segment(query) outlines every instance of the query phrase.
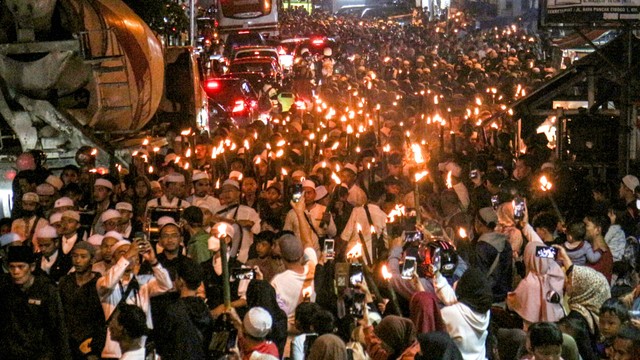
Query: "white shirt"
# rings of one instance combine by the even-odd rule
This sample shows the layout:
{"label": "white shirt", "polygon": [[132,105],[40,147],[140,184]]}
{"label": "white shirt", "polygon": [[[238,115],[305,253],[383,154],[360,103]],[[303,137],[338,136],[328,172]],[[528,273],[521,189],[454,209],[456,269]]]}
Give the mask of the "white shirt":
{"label": "white shirt", "polygon": [[[354,245],[360,241],[357,226],[359,223],[362,229],[362,232],[369,254],[372,258],[371,260],[374,261],[372,247],[372,238],[371,229],[365,209],[361,205],[361,207],[354,208],[341,235],[341,238],[349,243],[347,251]],[[376,233],[379,237],[381,233],[386,247],[388,247],[388,242],[386,230],[386,224],[387,214],[374,204],[367,204]]]}
{"label": "white shirt", "polygon": [[145,358],[145,347],[143,346],[139,349],[138,349],[124,353],[120,358],[120,360],[144,360]]}
{"label": "white shirt", "polygon": [[314,302],[316,297],[313,280],[315,273],[315,269],[317,262],[317,257],[315,251],[311,248],[304,249],[304,257],[307,261],[304,267],[304,272],[300,274],[291,270],[287,270],[274,276],[270,283],[275,288],[276,298],[279,306],[288,316],[289,329],[292,329],[295,323],[295,309],[303,300],[302,290],[306,287],[311,287],[311,296],[310,300]]}
{"label": "white shirt", "polygon": [[361,188],[357,185],[353,185],[348,191],[348,195],[347,200],[348,203],[355,207],[363,206],[367,201],[367,196],[363,189]]}
{"label": "white shirt", "polygon": [[221,205],[219,199],[209,195],[203,196],[205,197],[201,197],[194,195],[190,195],[186,200],[195,206],[200,206],[201,204],[205,204],[209,209],[213,213],[215,209],[221,209]]}
{"label": "white shirt", "polygon": [[[166,292],[172,288],[173,284],[167,271],[161,264],[157,264],[156,266],[152,267],[153,275],[134,275],[139,284],[139,291],[131,291],[127,298],[126,303],[138,306],[145,312],[147,320],[147,326],[152,329],[152,323],[150,307],[150,298]],[[110,317],[126,290],[128,283],[124,284],[121,281],[126,269],[130,263],[125,257],[121,257],[97,282],[96,286],[106,320]],[[111,340],[109,331],[107,331],[107,336],[105,346],[102,352],[102,357],[107,358],[120,358],[121,354],[120,348],[118,343]]]}
{"label": "white shirt", "polygon": [[[334,238],[337,232],[333,217],[330,217],[330,222],[326,227],[322,228],[320,225],[323,216],[326,210],[326,206],[320,204],[314,203],[311,207],[305,210],[306,215],[319,236],[327,236],[330,238]],[[287,214],[284,225],[283,230],[292,231],[300,239],[300,228],[297,216],[294,210],[292,208]],[[312,231],[312,235],[314,240],[314,245],[317,245],[319,240],[315,232]]]}
{"label": "white shirt", "polygon": [[234,207],[225,212],[216,215],[229,219],[240,220],[248,220],[253,222],[253,226],[248,229],[242,226],[242,231],[238,231],[240,227],[236,224],[234,224],[235,234],[230,251],[231,256],[235,256],[240,262],[245,263],[248,259],[248,255],[250,247],[253,242],[253,236],[261,231],[261,220],[258,213],[253,208],[243,205],[239,205],[238,207]]}
{"label": "white shirt", "polygon": [[69,254],[76,242],[78,237],[76,232],[75,234],[68,238],[62,236],[62,243],[61,245],[62,249],[64,255]]}
{"label": "white shirt", "polygon": [[186,208],[192,205],[188,201],[179,199],[180,198],[174,197],[170,202],[166,195],[161,196],[163,197],[151,199],[147,203],[147,208],[158,207],[178,208],[179,202],[181,208]]}
{"label": "white shirt", "polygon": [[57,259],[58,255],[58,250],[57,250],[49,257],[48,261],[45,256],[42,256],[40,266],[41,269],[48,274],[50,273],[50,270],[53,265]]}

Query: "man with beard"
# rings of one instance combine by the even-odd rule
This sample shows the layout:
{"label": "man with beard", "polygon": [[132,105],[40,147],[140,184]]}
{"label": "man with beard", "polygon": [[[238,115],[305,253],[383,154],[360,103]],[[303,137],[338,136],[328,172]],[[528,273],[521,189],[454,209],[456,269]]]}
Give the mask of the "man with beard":
{"label": "man with beard", "polygon": [[73,358],[77,360],[92,359],[99,359],[105,343],[106,329],[104,317],[96,288],[96,284],[100,274],[91,270],[95,255],[95,247],[84,241],[75,244],[71,252],[72,261],[75,271],[63,277],[60,282],[59,289],[65,316],[65,321],[69,330],[69,342]]}
{"label": "man with beard", "polygon": [[13,246],[9,248],[8,257],[10,276],[0,277],[0,330],[0,358],[8,360],[29,359],[45,359],[70,360],[71,358],[61,302],[57,289],[46,277],[35,274],[36,264],[32,249],[25,246]]}
{"label": "man with beard", "polygon": [[21,217],[14,220],[11,226],[11,232],[18,234],[22,238],[24,246],[29,246],[37,250],[37,243],[34,239],[36,231],[48,225],[47,220],[39,215],[37,211],[39,204],[39,196],[35,193],[29,192],[22,195],[22,206]]}

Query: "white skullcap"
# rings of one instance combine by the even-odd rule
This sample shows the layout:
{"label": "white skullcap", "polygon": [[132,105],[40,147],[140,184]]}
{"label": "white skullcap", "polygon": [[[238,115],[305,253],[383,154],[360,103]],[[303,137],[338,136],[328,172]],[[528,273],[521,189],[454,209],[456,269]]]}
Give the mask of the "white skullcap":
{"label": "white skullcap", "polygon": [[164,158],[164,164],[165,166],[169,164],[169,162],[175,161],[177,159],[177,155],[174,153],[170,153],[172,154],[167,154]]}
{"label": "white skullcap", "polygon": [[39,229],[36,233],[36,237],[39,238],[57,238],[58,236],[56,229],[52,226],[48,225]]}
{"label": "white skullcap", "polygon": [[[111,254],[113,255],[116,251],[119,248],[125,245],[131,245],[131,242],[130,242],[126,240],[120,240],[114,244],[111,248]],[[106,234],[105,237],[107,237]]]}
{"label": "white skullcap", "polygon": [[246,333],[255,338],[262,338],[266,337],[269,333],[271,329],[272,325],[272,319],[270,313],[262,307],[253,307],[248,311],[243,320],[243,326]]}
{"label": "white skullcap", "polygon": [[102,213],[101,217],[101,221],[104,222],[108,221],[108,220],[116,218],[121,218],[121,215],[117,210],[113,209],[109,209]]}
{"label": "white skullcap", "polygon": [[632,191],[635,191],[636,187],[640,186],[640,182],[636,176],[632,175],[627,175],[622,178],[622,183],[628,188]]}
{"label": "white skullcap", "polygon": [[0,247],[3,247],[15,242],[21,242],[22,240],[20,236],[18,234],[10,232],[0,236]]}
{"label": "white skullcap", "polygon": [[209,179],[208,174],[205,172],[199,171],[195,171],[192,176],[192,180],[193,182],[198,181],[204,179]]}
{"label": "white skullcap", "polygon": [[45,182],[51,185],[57,190],[61,190],[64,185],[63,181],[58,177],[54,175],[50,175],[46,178]]}
{"label": "white skullcap", "polygon": [[49,222],[50,224],[54,224],[60,222],[62,218],[62,213],[58,212],[54,213],[49,217]]}
{"label": "white skullcap", "polygon": [[95,180],[94,186],[102,186],[107,188],[111,190],[113,190],[114,186],[113,185],[109,180],[103,178],[99,178]]}
{"label": "white skullcap", "polygon": [[291,176],[294,178],[298,177],[303,178],[301,177],[306,177],[306,173],[304,171],[300,170],[297,170],[293,172]]}
{"label": "white skullcap", "polygon": [[61,215],[62,218],[69,218],[75,220],[79,222],[80,220],[80,213],[76,211],[68,210],[66,211],[64,211]]}
{"label": "white skullcap", "polygon": [[98,247],[101,246],[104,236],[96,233],[88,238],[87,241],[89,243],[94,246]]}
{"label": "white skullcap", "polygon": [[354,164],[348,163],[344,165],[343,169],[349,170],[353,172],[354,174],[358,174],[358,172],[357,168]]}
{"label": "white skullcap", "polygon": [[133,207],[131,203],[127,202],[118,202],[115,207],[117,211],[118,210],[126,210],[131,212],[133,211]]}
{"label": "white skullcap", "polygon": [[74,202],[71,198],[67,197],[62,197],[58,199],[57,199],[54,204],[54,208],[67,207],[72,207],[74,206]]}
{"label": "white skullcap", "polygon": [[105,233],[103,237],[104,238],[109,238],[107,237],[113,238],[119,241],[124,240],[122,234],[116,231],[110,231],[106,233]]}
{"label": "white skullcap", "polygon": [[32,192],[28,192],[22,195],[22,201],[29,202],[34,202],[38,203],[39,202],[39,198],[38,194]]}
{"label": "white skullcap", "polygon": [[36,193],[40,196],[50,196],[55,194],[55,188],[51,185],[47,183],[39,184],[36,188]]}
{"label": "white skullcap", "polygon": [[316,191],[315,201],[318,201],[322,199],[329,194],[325,186],[321,185],[321,186],[316,187],[315,191]]}
{"label": "white skullcap", "polygon": [[305,188],[305,187],[314,189],[315,191],[316,187],[316,184],[311,180],[306,180],[302,181],[302,187]]}
{"label": "white skullcap", "polygon": [[177,225],[177,224],[174,218],[169,216],[162,216],[157,220],[157,224],[159,228],[161,228],[168,224],[173,224]]}
{"label": "white skullcap", "polygon": [[236,179],[240,179],[243,175],[241,172],[237,171],[231,171],[229,175],[229,179],[236,178]]}
{"label": "white skullcap", "polygon": [[236,188],[236,189],[240,189],[240,185],[239,185],[238,181],[232,179],[228,179],[223,182],[222,187],[227,186],[232,186]]}
{"label": "white skullcap", "polygon": [[185,181],[185,176],[179,173],[172,173],[164,177],[164,182],[167,183],[184,183]]}

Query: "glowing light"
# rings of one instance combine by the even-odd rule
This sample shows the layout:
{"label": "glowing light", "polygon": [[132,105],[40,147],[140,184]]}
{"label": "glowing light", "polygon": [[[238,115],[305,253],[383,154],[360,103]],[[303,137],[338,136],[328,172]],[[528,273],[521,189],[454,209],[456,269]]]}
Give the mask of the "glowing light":
{"label": "glowing light", "polygon": [[338,185],[340,185],[341,184],[341,180],[338,175],[334,172],[332,172],[331,177],[332,180]]}
{"label": "glowing light", "polygon": [[428,171],[424,171],[414,174],[416,183],[417,182],[419,181],[427,175],[428,175]]}
{"label": "glowing light", "polygon": [[446,185],[448,189],[451,189],[453,187],[452,182],[452,173],[450,170],[447,174],[446,181]]}
{"label": "glowing light", "polygon": [[410,145],[412,146],[411,147],[414,155],[414,159],[416,163],[417,164],[421,164],[425,162],[425,160],[422,154],[421,148],[420,144],[414,143]]}
{"label": "glowing light", "polygon": [[388,269],[386,264],[384,264],[381,270],[383,278],[388,281],[392,278],[392,274],[391,273]]}
{"label": "glowing light", "polygon": [[360,243],[356,243],[347,253],[347,258],[350,259],[356,259],[361,257],[362,255],[362,246]]}
{"label": "glowing light", "polygon": [[541,190],[545,192],[551,190],[552,186],[552,183],[548,181],[548,180],[544,174],[540,179],[539,181]]}
{"label": "glowing light", "polygon": [[188,129],[181,131],[181,135],[184,136],[189,136],[191,133],[191,128],[188,128]]}
{"label": "glowing light", "polygon": [[460,228],[458,232],[461,239],[462,238],[467,238],[468,235],[467,234],[466,230],[464,228]]}

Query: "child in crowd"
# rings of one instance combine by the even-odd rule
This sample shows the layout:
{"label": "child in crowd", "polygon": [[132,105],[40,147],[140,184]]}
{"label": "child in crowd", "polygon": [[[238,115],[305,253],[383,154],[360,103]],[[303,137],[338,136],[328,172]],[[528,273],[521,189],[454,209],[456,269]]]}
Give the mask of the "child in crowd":
{"label": "child in crowd", "polygon": [[628,310],[622,301],[616,298],[610,298],[604,302],[600,308],[599,327],[601,338],[597,345],[597,351],[600,359],[607,359],[612,358],[612,350],[613,342],[622,326],[628,322],[630,318]]}
{"label": "child in crowd", "polygon": [[232,307],[228,313],[234,326],[238,332],[238,344],[243,360],[255,359],[272,360],[277,360],[280,358],[277,347],[273,342],[266,340],[266,336],[270,333],[272,324],[272,318],[268,311],[260,307],[253,307],[248,312],[242,321]]}
{"label": "child in crowd", "polygon": [[247,261],[245,265],[251,268],[258,267],[262,273],[265,281],[270,282],[273,277],[278,273],[284,271],[283,263],[273,257],[273,246],[276,239],[276,234],[270,231],[262,231],[254,237],[255,253],[256,257],[252,257]]}
{"label": "child in crowd", "polygon": [[563,334],[556,323],[544,322],[539,322],[531,325],[528,330],[527,337],[527,347],[530,355],[521,358],[524,360],[549,359],[547,360],[561,360],[563,340]]}
{"label": "child in crowd", "polygon": [[599,261],[602,253],[594,251],[590,243],[585,241],[586,229],[584,222],[576,222],[570,224],[567,228],[566,235],[567,241],[562,244],[565,249],[567,254],[573,263],[573,264],[582,266],[595,263]]}

